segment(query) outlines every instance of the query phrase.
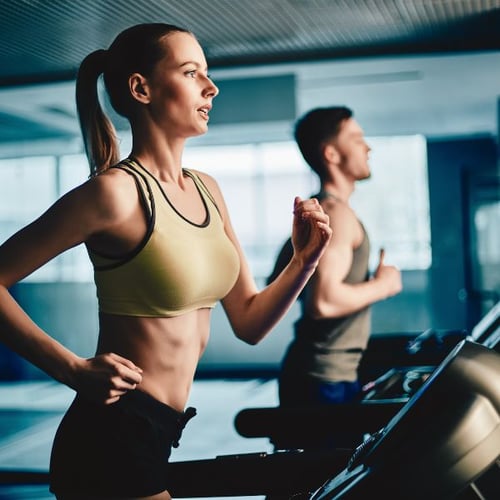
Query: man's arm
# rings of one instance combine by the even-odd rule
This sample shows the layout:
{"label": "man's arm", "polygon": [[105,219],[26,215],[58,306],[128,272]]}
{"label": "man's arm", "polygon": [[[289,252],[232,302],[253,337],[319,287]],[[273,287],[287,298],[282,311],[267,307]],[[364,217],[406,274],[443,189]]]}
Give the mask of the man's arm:
{"label": "man's arm", "polygon": [[330,244],[323,255],[307,290],[306,303],[306,309],[313,318],[327,318],[338,317],[355,312],[378,301],[385,299],[400,292],[402,288],[400,271],[393,266],[385,265],[383,253],[373,278],[368,281],[356,284],[345,283],[345,279],[348,274],[352,264],[354,250],[360,244],[360,225],[353,211],[346,205],[338,203],[329,211],[333,234]]}

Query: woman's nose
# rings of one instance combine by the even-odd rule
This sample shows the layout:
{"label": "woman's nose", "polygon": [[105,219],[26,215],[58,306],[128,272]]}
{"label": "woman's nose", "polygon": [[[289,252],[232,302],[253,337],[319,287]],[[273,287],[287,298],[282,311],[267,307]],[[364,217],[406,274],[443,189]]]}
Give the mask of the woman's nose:
{"label": "woman's nose", "polygon": [[214,98],[215,97],[219,94],[219,89],[209,77],[207,77],[208,83],[206,91],[206,94]]}

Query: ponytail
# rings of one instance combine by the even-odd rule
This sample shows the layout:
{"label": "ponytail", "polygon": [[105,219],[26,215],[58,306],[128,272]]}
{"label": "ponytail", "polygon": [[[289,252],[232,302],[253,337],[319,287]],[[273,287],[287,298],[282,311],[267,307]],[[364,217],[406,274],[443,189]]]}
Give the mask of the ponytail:
{"label": "ponytail", "polygon": [[97,89],[98,78],[102,73],[104,85],[114,111],[130,121],[135,114],[137,103],[131,95],[128,83],[129,76],[136,72],[148,77],[152,74],[158,63],[167,56],[162,39],[171,33],[180,32],[190,33],[189,31],[173,25],[160,23],[138,24],[125,30],[118,35],[107,50],[97,50],[88,55],[80,65],[76,83],[76,104],[86,153],[90,166],[91,176],[97,175],[119,161],[119,146],[115,129],[111,121],[100,106]]}
{"label": "ponytail", "polygon": [[108,52],[104,50],[97,50],[88,55],[82,62],[78,72],[76,84],[76,104],[85,150],[89,163],[91,177],[109,168],[119,160],[119,148],[114,126],[103,110],[99,102],[97,86],[99,76],[104,71]]}

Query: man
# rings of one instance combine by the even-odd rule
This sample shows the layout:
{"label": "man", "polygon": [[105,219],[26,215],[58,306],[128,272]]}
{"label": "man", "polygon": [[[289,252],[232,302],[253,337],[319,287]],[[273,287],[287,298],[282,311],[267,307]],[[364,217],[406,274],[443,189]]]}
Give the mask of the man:
{"label": "man", "polygon": [[[370,148],[365,141],[362,129],[353,117],[352,111],[345,107],[314,108],[298,120],[295,129],[295,139],[306,162],[319,177],[321,188],[316,197],[329,217],[333,233],[332,239],[317,268],[301,296],[302,315],[295,325],[295,336],[284,357],[279,380],[279,397],[281,406],[311,406],[322,404],[347,402],[356,398],[361,390],[357,370],[370,334],[370,305],[398,293],[403,289],[399,269],[384,263],[384,251],[380,250],[380,259],[374,274],[370,277],[368,267],[370,246],[367,233],[349,204],[356,182],[370,177],[368,158]],[[281,250],[269,282],[273,281],[290,257],[292,250],[289,239]]]}

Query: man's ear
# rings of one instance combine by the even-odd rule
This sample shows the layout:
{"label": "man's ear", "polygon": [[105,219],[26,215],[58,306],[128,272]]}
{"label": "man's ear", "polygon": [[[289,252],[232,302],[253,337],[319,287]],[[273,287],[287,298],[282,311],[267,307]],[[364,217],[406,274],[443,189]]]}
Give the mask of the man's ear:
{"label": "man's ear", "polygon": [[323,156],[324,160],[328,163],[333,163],[335,164],[340,162],[340,154],[338,150],[333,144],[329,143],[328,143],[324,145],[323,150]]}
{"label": "man's ear", "polygon": [[142,103],[146,104],[150,102],[149,88],[146,79],[142,75],[138,73],[133,73],[129,78],[129,89],[131,94],[133,98]]}

